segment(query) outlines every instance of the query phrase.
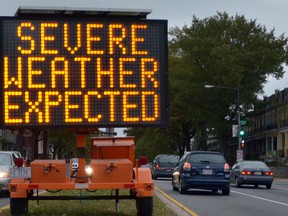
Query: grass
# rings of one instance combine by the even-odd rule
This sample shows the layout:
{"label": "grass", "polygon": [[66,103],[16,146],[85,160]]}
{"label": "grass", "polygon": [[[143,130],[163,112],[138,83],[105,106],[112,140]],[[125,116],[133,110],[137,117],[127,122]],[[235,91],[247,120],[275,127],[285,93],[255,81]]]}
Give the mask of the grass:
{"label": "grass", "polygon": [[[40,201],[29,201],[28,213],[27,216],[88,216],[92,215],[103,216],[136,216],[136,200],[119,200],[119,211],[117,215],[116,210],[115,200],[65,200],[61,201],[57,200],[42,200]],[[154,195],[153,202],[153,216],[176,216],[176,214],[171,210],[162,202]],[[87,195],[111,195],[111,191],[105,190],[99,190],[96,192],[89,192],[77,190],[71,191],[61,191],[57,193],[53,193],[45,192],[45,195],[57,195],[61,196],[70,195],[74,196]],[[1,211],[0,212],[0,216],[10,216],[10,209],[6,209]],[[129,193],[124,190],[120,190],[119,195],[125,195]]]}

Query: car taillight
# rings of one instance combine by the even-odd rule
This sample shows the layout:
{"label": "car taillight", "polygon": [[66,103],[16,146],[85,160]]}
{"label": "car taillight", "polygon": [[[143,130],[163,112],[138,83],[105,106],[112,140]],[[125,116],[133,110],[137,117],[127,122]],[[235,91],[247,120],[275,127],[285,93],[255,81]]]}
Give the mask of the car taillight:
{"label": "car taillight", "polygon": [[265,172],[265,175],[272,176],[273,176],[273,172]]}
{"label": "car taillight", "polygon": [[191,169],[191,164],[187,162],[185,162],[183,166],[184,171],[190,171]]}
{"label": "car taillight", "polygon": [[159,167],[159,165],[157,163],[155,166],[155,169],[158,169]]}
{"label": "car taillight", "polygon": [[251,171],[242,171],[241,174],[244,175],[251,175]]}
{"label": "car taillight", "polygon": [[228,164],[226,162],[224,165],[224,172],[229,172],[230,170],[230,168]]}

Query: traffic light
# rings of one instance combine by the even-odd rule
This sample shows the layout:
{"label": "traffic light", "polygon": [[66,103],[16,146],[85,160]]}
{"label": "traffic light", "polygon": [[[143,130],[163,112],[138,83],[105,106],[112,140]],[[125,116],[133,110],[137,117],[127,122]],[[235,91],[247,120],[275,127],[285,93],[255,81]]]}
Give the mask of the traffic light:
{"label": "traffic light", "polygon": [[242,150],[244,150],[245,146],[245,144],[244,140],[242,140],[241,145]]}
{"label": "traffic light", "polygon": [[243,137],[245,135],[245,131],[242,129],[241,128],[240,132],[239,132],[241,137]]}

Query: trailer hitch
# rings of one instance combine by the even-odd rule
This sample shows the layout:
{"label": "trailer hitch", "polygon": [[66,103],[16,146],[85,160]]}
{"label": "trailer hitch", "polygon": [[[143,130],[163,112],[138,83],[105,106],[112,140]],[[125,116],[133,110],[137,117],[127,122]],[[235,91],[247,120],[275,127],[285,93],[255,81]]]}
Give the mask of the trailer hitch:
{"label": "trailer hitch", "polygon": [[45,165],[44,169],[44,173],[47,174],[49,173],[47,172],[51,172],[53,168],[57,171],[55,172],[59,172],[60,170],[55,167],[57,166],[55,166],[50,163],[49,165]]}

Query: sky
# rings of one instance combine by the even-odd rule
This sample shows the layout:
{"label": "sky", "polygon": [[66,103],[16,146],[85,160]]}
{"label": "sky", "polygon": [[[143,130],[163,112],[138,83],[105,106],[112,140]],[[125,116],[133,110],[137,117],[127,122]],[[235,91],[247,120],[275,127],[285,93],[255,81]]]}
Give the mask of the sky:
{"label": "sky", "polygon": [[[175,27],[175,26],[182,27],[186,25],[190,26],[193,16],[195,16],[200,19],[213,16],[218,12],[227,12],[230,16],[243,15],[249,20],[256,20],[257,23],[266,27],[268,31],[274,28],[276,37],[283,34],[287,37],[288,35],[288,11],[287,13],[288,4],[288,0],[176,0],[94,0],[12,0],[0,0],[0,16],[14,16],[15,13],[19,6],[24,6],[59,7],[91,8],[136,9],[150,9],[153,11],[146,17],[149,19],[161,19],[168,20],[168,28]],[[264,89],[264,95],[269,96],[275,93],[275,89],[282,90],[288,86],[288,72],[287,70],[283,77],[279,81],[272,77],[269,77]],[[288,66],[284,69],[288,70]]]}
{"label": "sky", "polygon": [[[227,12],[230,16],[243,15],[249,20],[256,20],[257,23],[265,26],[269,32],[269,30],[275,29],[275,35],[278,36],[282,34],[288,37],[288,11],[287,13],[288,4],[288,0],[177,0],[179,1],[173,0],[48,0],[0,0],[0,16],[14,16],[15,13],[19,6],[29,6],[54,7],[99,8],[103,8],[138,9],[150,9],[153,11],[146,17],[150,19],[163,19],[168,20],[168,28],[175,27],[175,26],[182,27],[185,25],[191,25],[192,18],[195,16],[201,19],[213,16],[218,12]],[[264,95],[269,96],[275,93],[275,89],[283,90],[286,87],[288,87],[288,70],[282,79],[278,80],[270,76],[265,86],[264,91]]]}

